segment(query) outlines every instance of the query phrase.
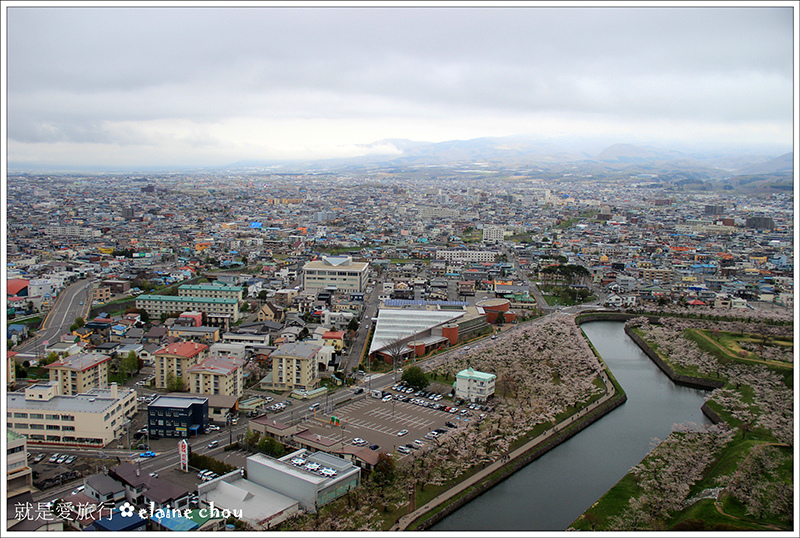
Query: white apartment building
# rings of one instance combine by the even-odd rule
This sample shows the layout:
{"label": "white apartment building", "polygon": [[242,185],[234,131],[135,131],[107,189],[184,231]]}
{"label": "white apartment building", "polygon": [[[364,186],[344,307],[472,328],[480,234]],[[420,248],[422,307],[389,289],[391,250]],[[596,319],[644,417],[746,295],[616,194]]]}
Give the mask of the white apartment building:
{"label": "white apartment building", "polygon": [[483,242],[489,244],[494,244],[502,242],[504,238],[504,228],[500,226],[492,225],[485,225],[483,228]]}
{"label": "white apartment building", "polygon": [[102,231],[93,229],[83,226],[64,226],[55,224],[51,224],[50,226],[46,227],[44,231],[48,235],[60,237],[96,238],[102,237]]}
{"label": "white apartment building", "polygon": [[444,260],[450,262],[456,261],[467,262],[494,262],[498,256],[498,252],[492,251],[462,250],[455,249],[453,250],[436,250],[436,258],[439,260]]}
{"label": "white apartment building", "polygon": [[496,375],[477,371],[470,367],[457,373],[455,386],[457,397],[472,402],[485,402],[489,396],[494,395]]}
{"label": "white apartment building", "polygon": [[319,292],[334,286],[338,291],[362,292],[367,288],[369,263],[363,262],[354,262],[350,256],[333,256],[321,258],[322,260],[309,262],[303,268],[303,287],[305,291]]}

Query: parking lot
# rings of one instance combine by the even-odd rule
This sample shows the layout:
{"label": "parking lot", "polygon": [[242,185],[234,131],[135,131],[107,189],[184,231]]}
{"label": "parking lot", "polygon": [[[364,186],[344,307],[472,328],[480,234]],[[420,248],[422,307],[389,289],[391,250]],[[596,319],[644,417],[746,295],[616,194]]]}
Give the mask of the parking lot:
{"label": "parking lot", "polygon": [[[434,437],[440,440],[450,432],[483,418],[485,411],[458,408],[454,411],[446,411],[456,405],[451,400],[440,397],[438,401],[431,397],[418,396],[391,389],[381,392],[381,398],[374,397],[369,391],[361,397],[335,409],[332,414],[339,420],[339,426],[330,426],[324,423],[329,415],[317,415],[317,421],[309,420],[305,424],[313,433],[336,438],[342,437],[345,444],[356,444],[370,447],[377,451],[394,453],[397,458],[409,457],[417,450],[435,444]],[[388,399],[383,395],[392,395]],[[415,444],[415,439],[422,442]]]}

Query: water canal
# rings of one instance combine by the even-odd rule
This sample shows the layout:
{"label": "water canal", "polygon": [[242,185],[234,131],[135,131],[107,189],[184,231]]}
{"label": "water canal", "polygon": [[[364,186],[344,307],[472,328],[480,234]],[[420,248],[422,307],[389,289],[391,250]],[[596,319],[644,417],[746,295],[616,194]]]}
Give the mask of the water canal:
{"label": "water canal", "polygon": [[563,531],[618,481],[651,450],[653,438],[664,439],[678,423],[712,424],[700,410],[706,395],[705,391],[674,385],[624,332],[624,322],[598,321],[583,324],[582,328],[628,396],[627,402],[567,441],[558,446],[430,528],[434,531]]}

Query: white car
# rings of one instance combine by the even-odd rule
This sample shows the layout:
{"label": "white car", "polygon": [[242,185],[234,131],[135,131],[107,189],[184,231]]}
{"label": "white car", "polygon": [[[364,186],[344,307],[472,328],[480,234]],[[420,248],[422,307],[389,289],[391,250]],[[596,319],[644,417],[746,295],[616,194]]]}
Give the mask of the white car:
{"label": "white car", "polygon": [[397,447],[397,451],[402,453],[405,454],[410,454],[411,452],[411,450],[405,446],[403,445],[401,445]]}
{"label": "white car", "polygon": [[392,396],[390,395],[386,395],[386,396],[382,398],[382,402],[388,402],[392,400]]}
{"label": "white car", "polygon": [[357,446],[361,446],[366,444],[366,442],[364,439],[357,437],[352,440],[352,444]]}
{"label": "white car", "polygon": [[212,424],[210,424],[207,428],[208,430],[213,431],[219,431],[220,429],[220,427],[216,425]]}
{"label": "white car", "polygon": [[406,429],[404,429],[397,432],[397,436],[401,437],[409,433],[410,432]]}
{"label": "white car", "polygon": [[424,446],[424,443],[419,439],[415,439],[413,442],[414,445],[420,448]]}

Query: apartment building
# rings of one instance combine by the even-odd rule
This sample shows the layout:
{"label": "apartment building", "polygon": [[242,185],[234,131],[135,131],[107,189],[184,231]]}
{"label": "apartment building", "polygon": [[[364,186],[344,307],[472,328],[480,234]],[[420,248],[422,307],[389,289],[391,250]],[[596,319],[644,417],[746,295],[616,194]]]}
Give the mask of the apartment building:
{"label": "apartment building", "polygon": [[136,301],[136,308],[144,309],[151,318],[157,319],[163,314],[173,314],[183,312],[187,310],[195,310],[203,312],[210,318],[227,318],[234,322],[239,319],[239,301],[234,298],[219,298],[176,296],[146,295],[139,295]]}
{"label": "apartment building", "polygon": [[105,286],[101,286],[103,287],[94,288],[91,293],[91,302],[97,301],[102,302],[106,302],[111,300],[111,289]]}
{"label": "apartment building", "polygon": [[60,395],[59,390],[60,385],[55,380],[29,386],[23,391],[7,393],[7,427],[26,437],[29,444],[60,446],[89,447],[102,447],[122,435],[125,422],[135,414],[137,407],[136,392],[132,389],[118,388],[115,382],[107,389],[96,388],[82,394],[72,395]]}
{"label": "apartment building", "polygon": [[102,236],[102,231],[82,226],[52,224],[43,230],[48,236],[65,237],[73,237],[85,239],[92,238],[98,238]]}
{"label": "apartment building", "polygon": [[16,384],[16,365],[14,357],[17,353],[9,350],[6,354],[7,356],[6,363],[7,361],[7,377],[6,381],[7,385],[7,388],[12,389]]}
{"label": "apartment building", "polygon": [[457,373],[456,378],[456,397],[473,402],[485,402],[489,396],[493,395],[495,390],[495,383],[496,375],[477,371],[470,367]]}
{"label": "apartment building", "polygon": [[502,242],[504,238],[504,228],[500,226],[491,225],[487,225],[483,227],[483,243],[494,244]]}
{"label": "apartment building", "polygon": [[6,456],[7,487],[9,492],[25,489],[29,489],[32,484],[32,471],[27,462],[27,438],[9,429],[7,431]]}
{"label": "apartment building", "polygon": [[203,284],[191,285],[187,284],[179,286],[178,291],[178,297],[185,297],[227,299],[235,299],[238,301],[242,301],[242,288],[239,286],[213,283],[215,284]]}
{"label": "apartment building", "polygon": [[185,383],[188,379],[188,369],[202,361],[208,355],[208,345],[196,342],[178,342],[159,349],[154,355],[156,368],[155,375],[155,380],[156,388],[167,388],[167,385],[170,373],[177,379],[182,379]]}
{"label": "apartment building", "polygon": [[362,292],[367,288],[369,264],[365,262],[354,262],[350,256],[332,256],[322,258],[322,260],[309,262],[303,266],[303,287],[305,291],[319,292],[331,287],[335,288],[340,291],[351,292]]}
{"label": "apartment building", "polygon": [[243,372],[245,361],[234,357],[208,357],[201,362],[186,369],[189,388],[190,392],[198,394],[205,394],[241,397],[244,391]]}
{"label": "apartment building", "polygon": [[71,395],[80,394],[94,388],[106,388],[108,384],[108,369],[111,357],[107,355],[95,353],[78,353],[63,358],[46,366],[50,380],[59,383],[61,395]]}
{"label": "apartment building", "polygon": [[283,343],[270,357],[272,361],[272,378],[270,382],[267,377],[262,382],[262,388],[269,390],[311,390],[319,384],[318,372],[319,374],[318,356],[323,346],[304,342]]}
{"label": "apartment building", "polygon": [[439,260],[444,260],[450,262],[458,261],[461,262],[494,262],[498,254],[497,252],[491,251],[465,250],[453,249],[447,250],[436,250],[436,258]]}

